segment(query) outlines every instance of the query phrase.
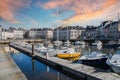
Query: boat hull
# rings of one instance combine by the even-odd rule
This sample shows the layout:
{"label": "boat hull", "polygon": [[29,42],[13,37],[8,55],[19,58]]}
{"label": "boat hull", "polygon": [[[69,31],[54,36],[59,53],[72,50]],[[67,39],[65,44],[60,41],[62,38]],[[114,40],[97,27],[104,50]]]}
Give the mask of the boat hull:
{"label": "boat hull", "polygon": [[101,58],[103,59],[98,59],[86,60],[80,60],[82,64],[89,65],[90,66],[99,68],[104,69],[108,69],[109,67],[106,63],[107,58]]}
{"label": "boat hull", "polygon": [[120,67],[112,65],[111,66],[112,70],[116,73],[120,73]]}
{"label": "boat hull", "polygon": [[61,53],[56,55],[58,56],[57,57],[66,59],[64,58],[68,59],[66,58],[72,58],[80,56],[80,53]]}
{"label": "boat hull", "polygon": [[112,69],[115,73],[120,73],[120,66],[116,66],[112,64],[107,60],[106,62]]}

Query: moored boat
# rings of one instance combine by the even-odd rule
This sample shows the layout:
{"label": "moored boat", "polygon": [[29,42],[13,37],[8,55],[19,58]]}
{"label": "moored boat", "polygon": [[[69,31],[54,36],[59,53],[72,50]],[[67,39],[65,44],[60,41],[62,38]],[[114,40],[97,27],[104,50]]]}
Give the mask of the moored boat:
{"label": "moored boat", "polygon": [[114,54],[111,58],[107,59],[106,63],[110,66],[115,73],[120,73],[120,54]]}
{"label": "moored boat", "polygon": [[74,49],[70,48],[66,49],[68,50],[62,50],[58,52],[57,57],[61,58],[65,58],[63,59],[68,58],[72,58],[80,56],[80,52],[75,52]]}
{"label": "moored boat", "polygon": [[109,67],[106,63],[106,61],[108,57],[108,55],[100,53],[101,52],[92,52],[91,54],[87,54],[82,56],[79,60],[81,63],[87,65],[100,68],[107,69]]}
{"label": "moored boat", "polygon": [[69,43],[72,43],[68,40],[64,42],[64,46],[70,47],[68,46],[72,45]]}
{"label": "moored boat", "polygon": [[44,44],[37,44],[39,45],[35,45],[35,50],[39,52],[45,52],[43,53],[47,52],[47,48],[42,45]]}
{"label": "moored boat", "polygon": [[78,53],[71,53],[73,54],[69,53],[61,53],[57,54],[57,57],[62,58],[72,58],[80,56],[80,52],[76,52]]}
{"label": "moored boat", "polygon": [[62,41],[57,41],[59,40],[53,42],[54,47],[55,46],[61,46],[62,45]]}

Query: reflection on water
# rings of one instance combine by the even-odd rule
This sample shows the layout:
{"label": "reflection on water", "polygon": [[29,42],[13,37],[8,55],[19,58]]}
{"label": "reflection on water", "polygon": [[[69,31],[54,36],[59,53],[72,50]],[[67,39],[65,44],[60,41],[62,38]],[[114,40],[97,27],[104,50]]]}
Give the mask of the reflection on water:
{"label": "reflection on water", "polygon": [[[11,54],[12,57],[16,63],[27,77],[29,80],[68,80],[67,76],[68,78],[68,76],[63,75],[65,74],[60,73],[55,70],[43,64],[42,63],[35,60],[21,53],[17,54]],[[69,80],[74,80],[71,78],[69,78]],[[59,73],[59,75],[57,74]]]}

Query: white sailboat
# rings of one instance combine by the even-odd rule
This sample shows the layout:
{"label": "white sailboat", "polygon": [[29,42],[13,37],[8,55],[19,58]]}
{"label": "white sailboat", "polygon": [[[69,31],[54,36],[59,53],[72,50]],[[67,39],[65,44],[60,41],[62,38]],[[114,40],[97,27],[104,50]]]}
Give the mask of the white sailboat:
{"label": "white sailboat", "polygon": [[[53,42],[54,46],[60,47],[58,46],[62,45],[62,41],[59,41],[59,28],[57,26],[57,40]],[[58,7],[57,9],[57,19],[58,17]]]}
{"label": "white sailboat", "polygon": [[69,35],[69,30],[67,25],[67,39],[64,43],[64,47],[65,46],[69,47],[70,46]]}

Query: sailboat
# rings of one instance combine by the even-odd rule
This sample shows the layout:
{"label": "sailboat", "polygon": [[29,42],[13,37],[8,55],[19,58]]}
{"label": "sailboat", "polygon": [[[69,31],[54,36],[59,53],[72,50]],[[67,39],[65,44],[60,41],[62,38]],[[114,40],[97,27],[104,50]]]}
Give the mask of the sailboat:
{"label": "sailboat", "polygon": [[59,51],[59,54],[58,52],[57,57],[66,59],[70,58],[79,57],[81,53],[79,52],[74,52],[76,51],[72,48],[68,48],[67,50],[63,50]]}
{"label": "sailboat", "polygon": [[64,43],[64,47],[65,46],[69,47],[70,46],[70,42],[68,38],[69,36],[69,29],[67,25],[67,39]]}
{"label": "sailboat", "polygon": [[[59,28],[57,26],[57,40],[53,42],[54,46],[59,47],[61,44],[62,46],[62,41],[59,41]],[[57,19],[58,17],[58,7],[57,9]]]}
{"label": "sailboat", "polygon": [[73,48],[69,48],[70,44],[69,40],[68,39],[68,26],[67,28],[67,40],[65,44],[66,47],[67,45],[67,49],[66,49],[59,51],[59,54],[58,52],[57,57],[66,59],[71,58],[77,57],[80,56],[81,53],[80,52],[76,52]]}

